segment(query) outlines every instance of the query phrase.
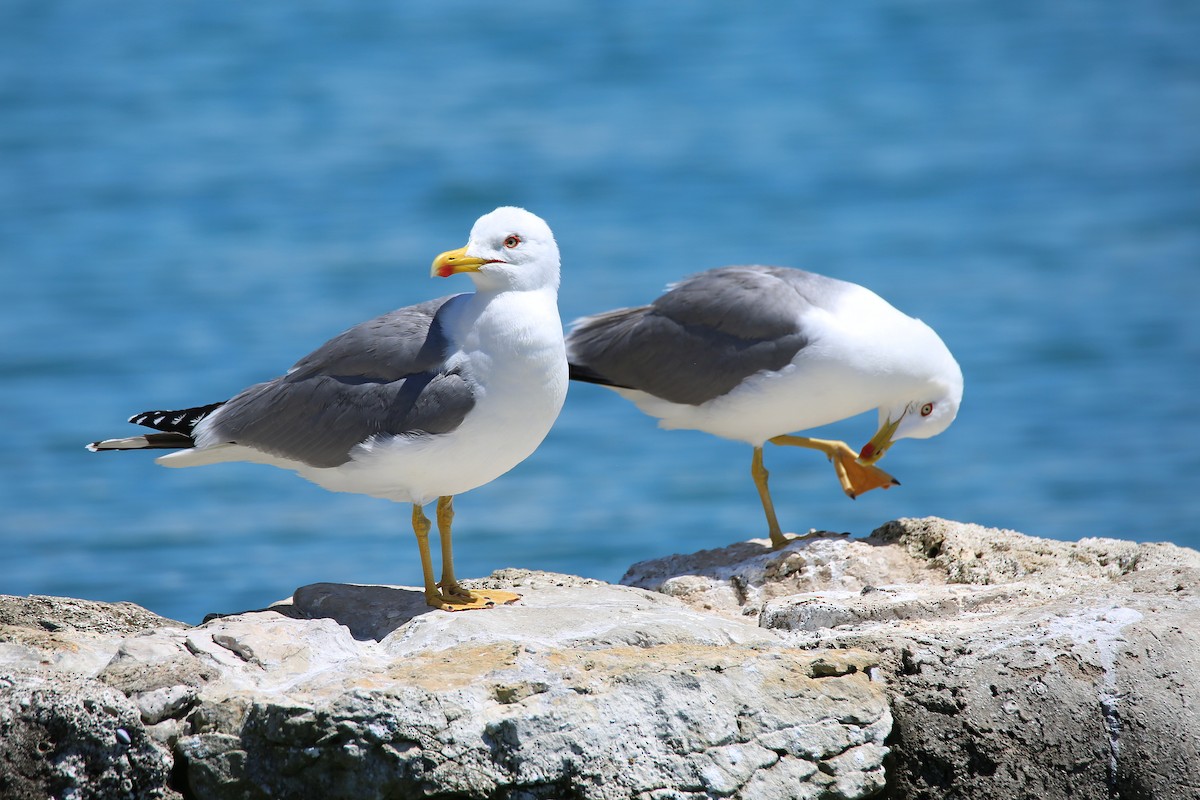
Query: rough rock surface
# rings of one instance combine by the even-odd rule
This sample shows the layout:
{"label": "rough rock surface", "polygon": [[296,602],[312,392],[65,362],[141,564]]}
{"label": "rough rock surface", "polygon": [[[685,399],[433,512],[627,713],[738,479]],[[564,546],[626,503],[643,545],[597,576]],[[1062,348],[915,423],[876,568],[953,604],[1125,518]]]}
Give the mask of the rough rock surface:
{"label": "rough rock surface", "polygon": [[152,625],[179,631],[187,627],[127,603],[109,604],[64,598],[0,596],[0,798],[92,797],[176,798],[177,794],[166,786],[173,761],[168,749],[147,736],[135,704],[125,694],[88,677],[106,666],[120,637]]}
{"label": "rough rock surface", "polygon": [[54,598],[0,598],[0,798],[523,798],[746,798],[1200,798],[1200,553],[1168,545],[1092,539],[1057,542],[937,519],[890,522],[865,539],[815,533],[774,552],[761,541],[634,565],[623,588],[568,576],[510,570],[479,583],[521,591],[520,604],[460,615],[429,611],[416,589],[316,584],[271,608],[218,618],[190,628],[133,606]]}
{"label": "rough rock surface", "polygon": [[879,655],[894,714],[887,798],[1200,798],[1200,568],[1200,553],[1170,545],[1096,539],[1067,542],[1042,540],[1011,532],[931,518],[890,522],[866,539],[816,533],[774,552],[763,542],[739,543],[728,548],[644,562],[631,568],[623,582],[670,594],[701,610],[757,621],[764,628],[787,632],[798,647],[857,647]]}
{"label": "rough rock surface", "polygon": [[310,586],[270,609],[213,619],[193,629],[120,606],[89,605],[86,627],[67,622],[78,602],[39,598],[3,598],[0,623],[0,797],[54,797],[591,798],[860,798],[879,793],[891,720],[886,696],[868,676],[877,660],[867,652],[793,647],[783,634],[693,610],[663,595],[564,576],[506,570],[489,581],[524,594],[520,604],[460,615],[429,611],[416,590],[323,584]]}

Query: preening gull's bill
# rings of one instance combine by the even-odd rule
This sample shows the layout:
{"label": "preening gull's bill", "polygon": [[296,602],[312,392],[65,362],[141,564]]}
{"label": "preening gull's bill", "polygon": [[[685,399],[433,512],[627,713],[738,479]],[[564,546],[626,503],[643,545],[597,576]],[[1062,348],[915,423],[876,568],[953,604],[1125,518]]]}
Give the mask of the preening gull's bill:
{"label": "preening gull's bill", "polygon": [[[608,386],[669,429],[694,429],[753,445],[752,474],[766,515],[771,541],[776,548],[786,544],[769,493],[762,449],[766,442],[817,449],[831,458],[844,492],[852,498],[871,489],[899,484],[875,464],[899,438],[929,438],[943,432],[956,417],[964,388],[961,369],[943,342],[928,325],[901,312],[863,286],[796,269],[761,266],[732,266],[703,271],[676,284],[649,305],[610,311],[577,320],[566,339],[571,379]],[[792,434],[860,414],[878,408],[879,430],[858,453],[842,442],[801,437]]]}
{"label": "preening gull's bill", "polygon": [[[412,523],[420,551],[427,604],[449,610],[481,608],[518,599],[512,593],[467,591],[455,578],[451,545],[452,497],[494,480],[528,457],[543,441],[564,404],[569,375],[557,302],[560,272],[559,250],[546,222],[521,208],[501,207],[477,220],[465,247],[440,254],[433,262],[432,275],[444,277],[463,272],[474,282],[475,291],[432,300],[392,312],[349,329],[299,361],[283,376],[248,388],[228,401],[177,411],[153,411],[135,415],[129,421],[161,432],[89,444],[91,450],[172,449],[157,460],[163,466],[184,467],[231,461],[258,462],[288,469],[331,491],[359,493],[412,504]],[[442,580],[435,583],[428,541],[431,524],[422,507],[436,499],[442,558]]]}

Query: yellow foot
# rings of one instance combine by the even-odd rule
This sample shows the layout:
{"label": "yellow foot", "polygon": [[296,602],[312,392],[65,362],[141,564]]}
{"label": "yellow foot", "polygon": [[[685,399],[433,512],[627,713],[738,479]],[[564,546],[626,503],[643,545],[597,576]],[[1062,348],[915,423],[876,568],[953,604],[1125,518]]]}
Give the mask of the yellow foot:
{"label": "yellow foot", "polygon": [[832,536],[848,536],[848,534],[835,534],[825,531],[813,530],[805,534],[797,534],[793,533],[781,534],[778,540],[772,537],[772,549],[777,550],[781,549],[795,542],[800,542],[828,538]]}
{"label": "yellow foot", "polygon": [[857,455],[847,447],[844,451],[840,450],[831,457],[840,482],[846,495],[853,499],[866,492],[878,488],[887,489],[894,485],[900,485],[898,481],[888,473],[873,465],[864,465],[857,460]]}
{"label": "yellow foot", "polygon": [[426,594],[428,605],[450,612],[492,608],[496,606],[515,603],[522,596],[514,593],[496,590],[478,591],[471,591],[455,583],[448,585],[439,584],[440,592],[433,595]]}
{"label": "yellow foot", "polygon": [[782,549],[796,539],[795,534],[776,533],[775,531],[770,531],[770,538],[772,549],[777,550]]}
{"label": "yellow foot", "polygon": [[[772,444],[804,447],[822,452],[832,461],[844,492],[852,499],[874,488],[888,488],[899,483],[891,475],[872,465],[865,465],[858,461],[858,454],[844,442],[786,435],[779,435],[769,440]],[[760,493],[764,490],[760,484]]]}

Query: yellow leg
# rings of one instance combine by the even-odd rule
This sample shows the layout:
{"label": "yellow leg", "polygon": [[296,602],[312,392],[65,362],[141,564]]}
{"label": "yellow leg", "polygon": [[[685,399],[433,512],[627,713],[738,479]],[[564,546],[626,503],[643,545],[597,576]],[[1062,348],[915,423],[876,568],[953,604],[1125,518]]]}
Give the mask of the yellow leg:
{"label": "yellow leg", "polygon": [[457,582],[454,574],[452,544],[453,500],[452,496],[443,496],[438,499],[436,515],[442,551],[442,580],[440,584],[435,583],[428,541],[428,536],[432,526],[420,505],[413,504],[413,528],[418,540],[425,586],[425,595],[428,605],[448,611],[455,611],[479,609],[515,602],[520,596],[514,593],[499,591],[473,592],[466,589]]}
{"label": "yellow leg", "polygon": [[441,496],[437,504],[437,520],[441,544],[442,566],[442,578],[439,586],[444,597],[455,602],[471,603],[477,600],[477,596],[459,585],[454,574],[452,543],[452,525],[454,513],[452,496]]}
{"label": "yellow leg", "polygon": [[767,520],[771,542],[774,548],[778,549],[786,545],[788,541],[781,530],[769,491],[768,486],[769,473],[763,463],[763,448],[755,446],[753,452],[751,473],[760,497]]}
{"label": "yellow leg", "polygon": [[888,488],[899,483],[896,479],[876,466],[861,464],[857,458],[857,454],[844,442],[787,435],[780,435],[769,440],[772,444],[803,447],[817,450],[827,455],[833,464],[843,491],[852,499],[874,488]]}
{"label": "yellow leg", "polygon": [[443,496],[438,498],[437,507],[437,521],[441,543],[442,565],[442,577],[441,585],[444,590],[448,585],[455,588],[459,588],[454,575],[451,532],[454,513],[452,496]]}
{"label": "yellow leg", "polygon": [[417,539],[422,566],[425,597],[428,605],[439,608],[444,606],[444,600],[436,585],[429,548],[428,537],[431,527],[431,523],[424,513],[421,505],[414,503],[412,509],[412,526]]}

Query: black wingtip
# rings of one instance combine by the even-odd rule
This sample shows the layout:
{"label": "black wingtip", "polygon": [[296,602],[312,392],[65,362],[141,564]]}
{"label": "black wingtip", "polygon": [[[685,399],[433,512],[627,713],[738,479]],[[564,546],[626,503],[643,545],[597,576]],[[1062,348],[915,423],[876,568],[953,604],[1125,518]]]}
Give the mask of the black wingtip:
{"label": "black wingtip", "polygon": [[569,379],[577,382],[586,383],[609,387],[627,389],[632,389],[632,387],[620,384],[607,378],[588,367],[581,365],[569,362]]}
{"label": "black wingtip", "polygon": [[190,435],[197,424],[223,405],[225,401],[191,408],[175,410],[156,410],[141,412],[130,417],[128,422],[168,433]]}
{"label": "black wingtip", "polygon": [[119,439],[112,439],[93,442],[86,445],[86,449],[91,452],[104,452],[126,450],[157,449],[187,449],[196,446],[193,438],[186,434],[174,432],[164,432],[147,434]]}

